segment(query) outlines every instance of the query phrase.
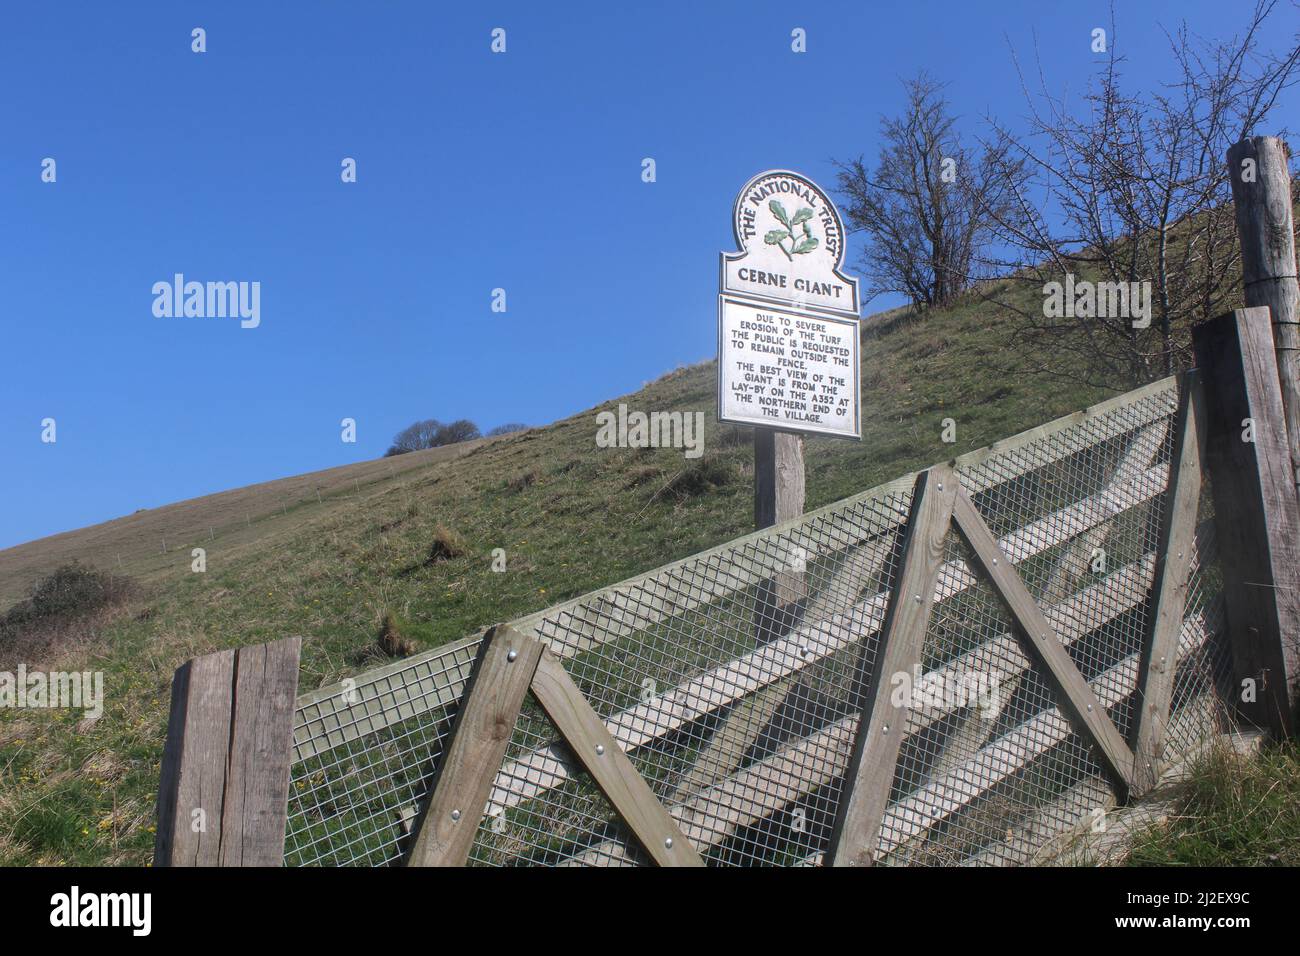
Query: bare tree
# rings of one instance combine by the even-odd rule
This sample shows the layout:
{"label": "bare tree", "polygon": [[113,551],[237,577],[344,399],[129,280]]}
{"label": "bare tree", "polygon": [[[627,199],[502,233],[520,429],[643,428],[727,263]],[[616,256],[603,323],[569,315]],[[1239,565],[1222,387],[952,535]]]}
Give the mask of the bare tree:
{"label": "bare tree", "polygon": [[386,457],[434,447],[439,432],[447,426],[435,419],[429,419],[416,422],[399,432],[394,438],[392,444],[385,454]]}
{"label": "bare tree", "polygon": [[476,439],[481,437],[479,429],[472,421],[463,419],[449,423],[438,430],[431,447],[438,447]]}
{"label": "bare tree", "polygon": [[999,176],[1020,162],[1013,156],[987,148],[979,157],[960,143],[941,84],[923,72],[904,83],[907,103],[901,116],[881,119],[882,145],[874,172],[868,170],[863,158],[837,163],[839,191],[844,195],[850,230],[864,233],[866,244],[860,260],[867,281],[866,300],[888,292],[905,294],[918,309],[949,303],[976,278],[976,264],[982,249],[993,236],[997,218],[1013,219],[1012,193]]}
{"label": "bare tree", "polygon": [[429,419],[416,422],[404,429],[395,436],[392,444],[386,452],[385,457],[403,454],[413,451],[439,447],[475,439],[481,437],[479,429],[472,421],[463,419],[448,423],[442,423],[435,419]]}
{"label": "bare tree", "polygon": [[[1228,146],[1251,134],[1270,114],[1280,93],[1295,82],[1300,45],[1278,55],[1261,53],[1258,41],[1277,0],[1263,0],[1256,5],[1241,36],[1212,42],[1193,36],[1184,25],[1168,37],[1176,65],[1175,77],[1156,91],[1134,91],[1123,83],[1123,58],[1115,54],[1115,26],[1112,12],[1109,52],[1076,107],[1049,92],[1039,70],[1038,92],[1033,94],[1020,73],[1031,116],[1029,134],[1021,137],[992,120],[993,137],[1009,164],[1002,173],[1014,191],[1014,217],[992,208],[1007,257],[1001,266],[1016,279],[1001,291],[1028,284],[1039,295],[991,294],[1022,318],[1020,342],[1050,340],[1053,369],[1105,385],[1138,384],[1186,364],[1189,325],[1229,306],[1238,295],[1239,258],[1225,157]],[[1060,309],[1053,281],[1073,290],[1077,279],[1079,300]]]}

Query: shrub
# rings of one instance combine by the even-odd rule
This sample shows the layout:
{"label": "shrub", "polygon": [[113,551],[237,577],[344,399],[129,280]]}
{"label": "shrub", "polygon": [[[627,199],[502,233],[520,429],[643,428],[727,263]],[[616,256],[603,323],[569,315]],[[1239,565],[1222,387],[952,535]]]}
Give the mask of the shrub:
{"label": "shrub", "polygon": [[412,423],[394,437],[392,444],[386,453],[385,457],[407,453],[432,447],[438,434],[445,426],[435,418]]}
{"label": "shrub", "polygon": [[36,583],[29,598],[12,608],[5,616],[4,624],[28,623],[57,618],[73,618],[124,603],[136,595],[138,589],[128,577],[101,572],[75,561],[59,567]]}
{"label": "shrub", "polygon": [[521,492],[535,483],[539,477],[537,471],[533,470],[529,470],[517,476],[506,480],[506,489],[514,493]]}
{"label": "shrub", "polygon": [[55,651],[60,647],[93,637],[104,617],[139,596],[140,590],[133,580],[123,575],[106,573],[74,562],[59,567],[36,583],[29,598],[17,604],[0,618],[0,669],[7,669],[10,663],[18,661],[32,662]]}
{"label": "shrub", "polygon": [[681,499],[692,497],[705,493],[714,488],[721,488],[730,484],[735,478],[735,470],[730,464],[717,458],[700,458],[676,475],[666,486],[666,490]]}
{"label": "shrub", "polygon": [[452,559],[462,556],[467,553],[467,546],[464,540],[457,532],[438,523],[434,531],[434,538],[429,550],[428,563],[434,563]]}
{"label": "shrub", "polygon": [[383,618],[378,643],[381,650],[390,657],[405,657],[414,654],[418,649],[414,641],[403,635],[396,619],[391,612],[386,612]]}

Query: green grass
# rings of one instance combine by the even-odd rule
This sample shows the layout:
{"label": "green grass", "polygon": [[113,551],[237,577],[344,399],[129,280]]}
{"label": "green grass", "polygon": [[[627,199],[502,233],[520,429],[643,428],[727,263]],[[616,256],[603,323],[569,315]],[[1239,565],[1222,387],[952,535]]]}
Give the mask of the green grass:
{"label": "green grass", "polygon": [[1166,824],[1149,828],[1136,837],[1128,863],[1135,866],[1300,866],[1300,746],[1294,742],[1269,746],[1246,758],[1221,747],[1212,750],[1196,764]]}
{"label": "green grass", "polygon": [[[180,557],[150,553],[145,596],[77,643],[38,663],[48,669],[104,670],[106,698],[104,717],[87,727],[78,713],[0,710],[0,862],[143,864],[151,858],[154,801],[173,670],[197,654],[300,634],[304,640],[300,688],[303,692],[377,665],[379,623],[390,612],[421,648],[431,648],[694,553],[752,530],[752,447],[715,418],[716,371],[712,362],[676,370],[634,393],[551,425],[486,443],[456,458],[437,458],[392,474],[365,463],[364,486],[343,475],[324,495],[266,515],[172,543]],[[921,467],[957,456],[1105,398],[1112,393],[1025,373],[1025,356],[1009,348],[1015,329],[986,303],[973,297],[947,310],[863,325],[862,443],[816,438],[807,441],[807,508],[816,508]],[[597,449],[595,413],[623,401],[634,409],[705,412],[705,454],[687,461],[678,449]],[[431,561],[429,552],[441,526],[463,540],[465,553]],[[190,573],[190,544],[207,548],[207,573]],[[101,553],[112,553],[114,544],[104,527],[86,530]],[[951,416],[957,423],[957,443],[941,442],[942,421]],[[506,572],[491,569],[496,548],[506,551]]]}

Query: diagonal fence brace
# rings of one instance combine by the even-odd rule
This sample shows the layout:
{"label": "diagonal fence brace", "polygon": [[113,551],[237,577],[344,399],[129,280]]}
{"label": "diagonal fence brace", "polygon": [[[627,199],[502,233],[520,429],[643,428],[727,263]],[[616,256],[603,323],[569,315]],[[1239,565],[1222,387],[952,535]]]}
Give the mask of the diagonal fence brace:
{"label": "diagonal fence brace", "polygon": [[1076,666],[1055,632],[964,490],[959,489],[953,512],[955,526],[972,551],[974,562],[1006,605],[1020,632],[1023,647],[1030,658],[1043,666],[1056,690],[1059,704],[1075,726],[1092,741],[1125,797],[1134,784],[1134,756],[1124,739]]}
{"label": "diagonal fence brace", "polygon": [[484,637],[428,801],[418,823],[407,866],[465,866],[526,695],[531,692],[553,725],[651,859],[659,866],[704,866],[703,861],[603,724],[557,658],[542,643],[505,625],[496,625]]}

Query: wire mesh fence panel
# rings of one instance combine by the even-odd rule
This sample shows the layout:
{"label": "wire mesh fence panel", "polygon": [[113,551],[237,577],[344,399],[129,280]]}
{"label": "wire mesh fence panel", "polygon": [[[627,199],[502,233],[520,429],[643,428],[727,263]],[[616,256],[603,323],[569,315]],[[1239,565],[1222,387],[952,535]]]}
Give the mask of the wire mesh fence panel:
{"label": "wire mesh fence panel", "polygon": [[421,659],[365,674],[327,691],[307,695],[299,701],[295,730],[295,760],[291,769],[285,861],[287,865],[389,865],[399,861],[426,794],[431,773],[449,737],[455,705],[478,648],[477,640],[456,645]]}
{"label": "wire mesh fence panel", "polygon": [[1205,637],[1198,642],[1183,641],[1176,666],[1169,721],[1165,729],[1164,759],[1194,751],[1201,742],[1227,729],[1229,723],[1227,702],[1233,694],[1231,658],[1225,630],[1221,572],[1218,562],[1216,531],[1211,515],[1209,490],[1203,493],[1187,591],[1185,620],[1202,623]]}
{"label": "wire mesh fence panel", "polygon": [[[867,683],[875,676],[890,682],[886,692],[911,694],[906,731],[879,840],[887,863],[1022,863],[1058,834],[1087,820],[1111,790],[1090,742],[1074,732],[1047,677],[1026,656],[1000,598],[977,576],[964,544],[950,534],[920,665],[911,675],[874,675],[880,630],[893,588],[913,481],[910,475],[803,517],[512,623],[549,647],[687,839],[709,865],[806,865],[821,862],[841,801]],[[1177,396],[1170,379],[955,461],[960,481],[1081,673],[1123,734],[1128,734],[1169,471]],[[451,727],[478,641],[469,641],[358,677],[353,685],[316,692],[300,700],[298,753],[292,779],[287,862],[383,865],[400,861]],[[645,865],[649,859],[533,701],[522,710],[477,830],[469,862],[482,865]],[[1201,523],[1167,737],[1169,752],[1187,750],[1215,728],[1207,713],[1225,674],[1211,524]]]}
{"label": "wire mesh fence panel", "polygon": [[[503,765],[504,769],[495,782],[468,860],[473,865],[503,866],[574,865],[640,865],[648,862],[626,832],[610,805],[564,745],[557,745],[555,732],[538,705],[530,700],[519,716]],[[516,795],[544,781],[548,784],[549,802],[518,800]],[[547,754],[546,761],[536,759],[539,754]]]}
{"label": "wire mesh fence panel", "polygon": [[[689,600],[690,610],[592,646],[587,635],[604,613],[598,603],[573,607],[543,622],[538,633],[562,657],[572,678],[706,862],[755,863],[793,862],[814,851],[821,836],[828,796],[837,793],[862,688],[860,655],[874,652],[859,639],[879,628],[901,514],[907,513],[907,492],[862,501],[789,530],[747,542],[726,553],[673,569],[670,587]],[[559,784],[569,779],[562,762],[544,748],[504,768],[501,778],[515,783],[504,802],[543,819],[548,830],[571,815],[572,795]],[[730,569],[764,572],[758,581],[707,603],[690,600],[704,581]],[[586,836],[587,850],[575,855],[585,861],[625,853],[624,838],[594,831]],[[638,614],[642,593],[634,586],[624,594],[623,611]],[[526,715],[516,740],[533,732]],[[859,542],[836,551],[834,541]],[[663,576],[655,582],[655,595],[662,594]]]}
{"label": "wire mesh fence panel", "polygon": [[[1044,671],[1021,651],[1015,628],[990,587],[981,580],[938,608],[927,635],[925,658],[931,666],[911,679],[913,702],[888,809],[881,829],[879,849],[887,863],[898,865],[955,865],[1004,841],[1014,849],[1024,823],[1083,781],[1105,782],[1104,772],[1087,742],[1075,734]],[[1069,609],[1057,608],[1055,623],[1066,646],[1076,645],[1092,634],[1076,617],[1068,629]],[[970,556],[953,535],[949,543],[949,567],[970,567]],[[1077,824],[1067,807],[1059,824]]]}

